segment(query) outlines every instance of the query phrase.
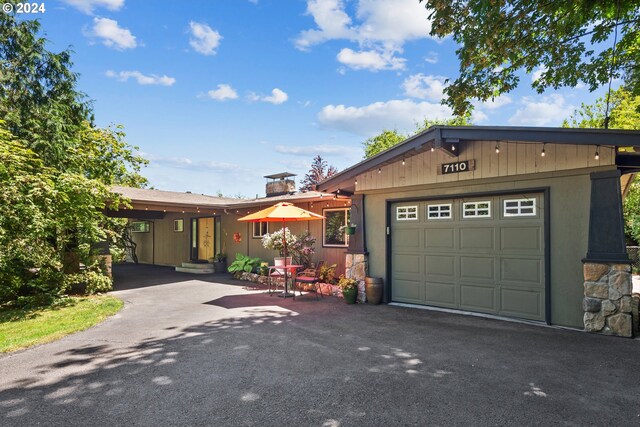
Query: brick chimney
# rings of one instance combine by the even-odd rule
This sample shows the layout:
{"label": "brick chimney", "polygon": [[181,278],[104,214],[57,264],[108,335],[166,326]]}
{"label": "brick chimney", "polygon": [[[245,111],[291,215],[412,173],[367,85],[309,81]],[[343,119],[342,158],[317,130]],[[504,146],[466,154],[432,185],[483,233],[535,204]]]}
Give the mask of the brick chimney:
{"label": "brick chimney", "polygon": [[266,184],[266,196],[269,197],[282,195],[295,193],[296,189],[294,177],[297,175],[287,172],[280,173],[266,176],[263,177],[268,180]]}

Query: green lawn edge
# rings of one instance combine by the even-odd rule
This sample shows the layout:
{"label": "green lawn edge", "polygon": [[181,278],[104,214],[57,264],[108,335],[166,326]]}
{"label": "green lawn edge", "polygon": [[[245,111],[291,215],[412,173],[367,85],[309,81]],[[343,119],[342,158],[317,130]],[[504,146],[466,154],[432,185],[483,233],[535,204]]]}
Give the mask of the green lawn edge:
{"label": "green lawn edge", "polygon": [[63,305],[36,310],[0,310],[0,353],[9,353],[57,340],[74,333],[85,330],[102,322],[122,309],[124,302],[116,297],[109,295],[96,295],[83,297],[68,297]]}

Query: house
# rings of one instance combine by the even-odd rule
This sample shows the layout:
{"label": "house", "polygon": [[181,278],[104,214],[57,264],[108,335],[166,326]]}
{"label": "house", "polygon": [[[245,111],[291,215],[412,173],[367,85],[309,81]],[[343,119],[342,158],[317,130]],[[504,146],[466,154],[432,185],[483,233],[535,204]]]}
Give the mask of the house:
{"label": "house", "polygon": [[631,279],[623,232],[622,195],[640,166],[640,157],[634,149],[640,147],[640,131],[472,126],[468,127],[435,126],[320,183],[317,190],[327,193],[352,196],[352,219],[357,227],[346,256],[348,266],[361,264],[360,273],[385,278],[385,302],[436,307],[530,320],[623,336],[631,336]]}
{"label": "house", "polygon": [[344,272],[345,252],[348,246],[348,238],[339,227],[345,225],[350,211],[350,198],[312,191],[306,192],[295,192],[294,174],[282,173],[267,176],[266,197],[251,199],[224,198],[198,194],[113,186],[113,191],[131,200],[131,208],[108,212],[110,216],[129,218],[132,226],[132,237],[136,245],[136,255],[140,263],[179,267],[183,271],[200,272],[198,266],[193,264],[199,261],[206,261],[220,253],[225,253],[232,262],[237,252],[271,262],[277,253],[262,246],[262,235],[282,228],[281,224],[237,222],[238,218],[283,201],[290,202],[302,208],[326,216],[324,221],[294,222],[286,224],[294,235],[307,231],[316,238],[314,259],[337,265],[336,274]]}
{"label": "house", "polygon": [[[339,264],[338,272],[363,281],[366,275],[385,279],[385,302],[456,310],[541,322],[612,335],[632,336],[631,276],[623,229],[622,199],[640,165],[640,131],[581,129],[477,126],[459,127],[435,126],[320,183],[314,192],[293,193],[289,173],[268,176],[267,197],[249,200],[227,199],[195,194],[121,188],[115,189],[132,200],[133,209],[115,213],[133,219],[141,262],[164,265],[178,265],[189,260],[205,260],[221,251],[233,256],[237,251],[269,260],[276,254],[262,247],[260,238],[271,225],[238,222],[237,218],[284,200],[327,217],[324,221],[291,223],[292,232],[307,230],[317,238],[315,259]],[[355,235],[347,236],[327,229],[327,222],[356,225]]]}

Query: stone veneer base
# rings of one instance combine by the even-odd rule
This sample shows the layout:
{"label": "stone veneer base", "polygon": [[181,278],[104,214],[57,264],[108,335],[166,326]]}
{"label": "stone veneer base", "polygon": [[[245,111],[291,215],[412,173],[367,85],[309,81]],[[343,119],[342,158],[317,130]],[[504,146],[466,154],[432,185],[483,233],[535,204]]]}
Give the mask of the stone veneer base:
{"label": "stone veneer base", "polygon": [[632,288],[632,279],[630,265],[586,262],[583,267],[584,281],[584,297],[583,301],[584,319],[584,327],[587,332],[626,337],[632,337],[634,333],[632,311],[634,301],[631,296]]}
{"label": "stone veneer base", "polygon": [[357,301],[361,303],[366,302],[365,281],[368,271],[368,258],[366,254],[358,253],[345,253],[345,277],[356,279],[358,282],[358,294]]}

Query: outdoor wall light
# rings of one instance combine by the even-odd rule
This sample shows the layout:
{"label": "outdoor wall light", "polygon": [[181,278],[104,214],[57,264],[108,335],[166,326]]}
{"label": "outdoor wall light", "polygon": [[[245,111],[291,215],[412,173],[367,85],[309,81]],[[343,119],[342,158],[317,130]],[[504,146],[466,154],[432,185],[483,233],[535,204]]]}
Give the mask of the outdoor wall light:
{"label": "outdoor wall light", "polygon": [[495,147],[495,153],[498,154],[499,154],[500,150],[499,148],[499,144],[497,143]]}
{"label": "outdoor wall light", "polygon": [[382,171],[381,168],[379,168],[378,171],[379,175]]}
{"label": "outdoor wall light", "polygon": [[596,149],[595,154],[594,156],[595,160],[599,160],[599,146],[597,146]]}
{"label": "outdoor wall light", "polygon": [[403,157],[402,162],[403,167],[405,164],[405,160]]}
{"label": "outdoor wall light", "polygon": [[543,147],[541,152],[541,156],[544,157],[545,157],[546,152],[545,151],[545,146],[543,143]]}
{"label": "outdoor wall light", "polygon": [[430,151],[433,152],[435,151],[435,148],[432,144]]}

